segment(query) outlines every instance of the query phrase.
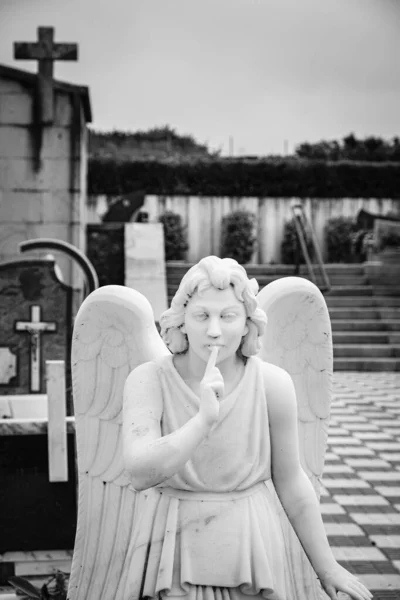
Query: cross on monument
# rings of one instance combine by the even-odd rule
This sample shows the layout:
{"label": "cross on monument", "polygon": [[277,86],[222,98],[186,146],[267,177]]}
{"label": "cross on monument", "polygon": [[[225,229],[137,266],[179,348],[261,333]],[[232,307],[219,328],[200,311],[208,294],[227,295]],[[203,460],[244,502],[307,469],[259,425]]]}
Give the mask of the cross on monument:
{"label": "cross on monument", "polygon": [[16,331],[27,332],[31,335],[30,344],[30,362],[31,366],[30,387],[30,392],[40,392],[41,376],[41,334],[47,332],[56,332],[56,323],[52,322],[41,322],[41,307],[34,304],[31,308],[31,321],[17,321],[15,327]]}
{"label": "cross on monument", "polygon": [[38,60],[39,64],[39,89],[41,112],[41,124],[49,124],[53,122],[54,109],[53,100],[53,69],[55,60],[78,60],[78,48],[77,44],[69,43],[54,43],[54,27],[38,27],[38,42],[33,43],[23,42],[14,42],[14,59],[26,59]]}

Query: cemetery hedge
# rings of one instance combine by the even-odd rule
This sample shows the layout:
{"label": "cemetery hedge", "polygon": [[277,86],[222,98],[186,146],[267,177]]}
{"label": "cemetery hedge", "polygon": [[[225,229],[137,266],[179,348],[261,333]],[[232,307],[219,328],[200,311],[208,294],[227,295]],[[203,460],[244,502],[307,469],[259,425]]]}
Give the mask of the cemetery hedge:
{"label": "cemetery hedge", "polygon": [[292,158],[288,159],[217,159],[177,161],[168,160],[160,161],[150,160],[122,162],[92,158],[89,162],[88,175],[88,194],[93,195],[119,195],[141,189],[148,194],[167,195],[275,197],[310,197],[319,198],[347,197],[400,198],[400,164],[392,162],[379,163],[348,161],[339,161],[333,162]]}

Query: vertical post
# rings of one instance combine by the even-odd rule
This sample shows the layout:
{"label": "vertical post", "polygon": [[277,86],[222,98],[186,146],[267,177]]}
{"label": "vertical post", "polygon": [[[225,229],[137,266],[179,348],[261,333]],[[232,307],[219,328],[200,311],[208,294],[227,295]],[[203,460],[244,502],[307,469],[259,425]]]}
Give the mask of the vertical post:
{"label": "vertical post", "polygon": [[65,365],[64,361],[56,360],[47,360],[46,365],[47,393],[48,401],[48,448],[49,482],[68,482],[67,434],[66,423],[66,394],[65,371]]}

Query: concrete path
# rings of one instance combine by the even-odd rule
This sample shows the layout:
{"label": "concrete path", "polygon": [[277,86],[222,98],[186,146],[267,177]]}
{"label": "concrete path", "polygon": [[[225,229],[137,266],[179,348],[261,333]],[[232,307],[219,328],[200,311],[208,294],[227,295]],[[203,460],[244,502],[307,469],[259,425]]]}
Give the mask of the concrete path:
{"label": "concrete path", "polygon": [[[361,579],[373,593],[375,600],[400,600],[400,373],[368,373],[336,372],[334,379],[334,399],[332,408],[321,502],[321,508],[328,537],[336,558],[347,568]],[[0,591],[0,600],[9,589],[2,587]]]}

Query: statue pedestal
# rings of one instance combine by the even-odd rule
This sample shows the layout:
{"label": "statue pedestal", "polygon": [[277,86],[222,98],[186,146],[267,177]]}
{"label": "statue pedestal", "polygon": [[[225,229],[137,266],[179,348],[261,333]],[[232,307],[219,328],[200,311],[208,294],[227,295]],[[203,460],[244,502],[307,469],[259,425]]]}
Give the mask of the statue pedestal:
{"label": "statue pedestal", "polygon": [[163,227],[161,223],[126,223],[125,228],[125,285],[142,293],[149,301],[152,306],[155,320],[159,321],[160,315],[168,308],[165,263]]}

